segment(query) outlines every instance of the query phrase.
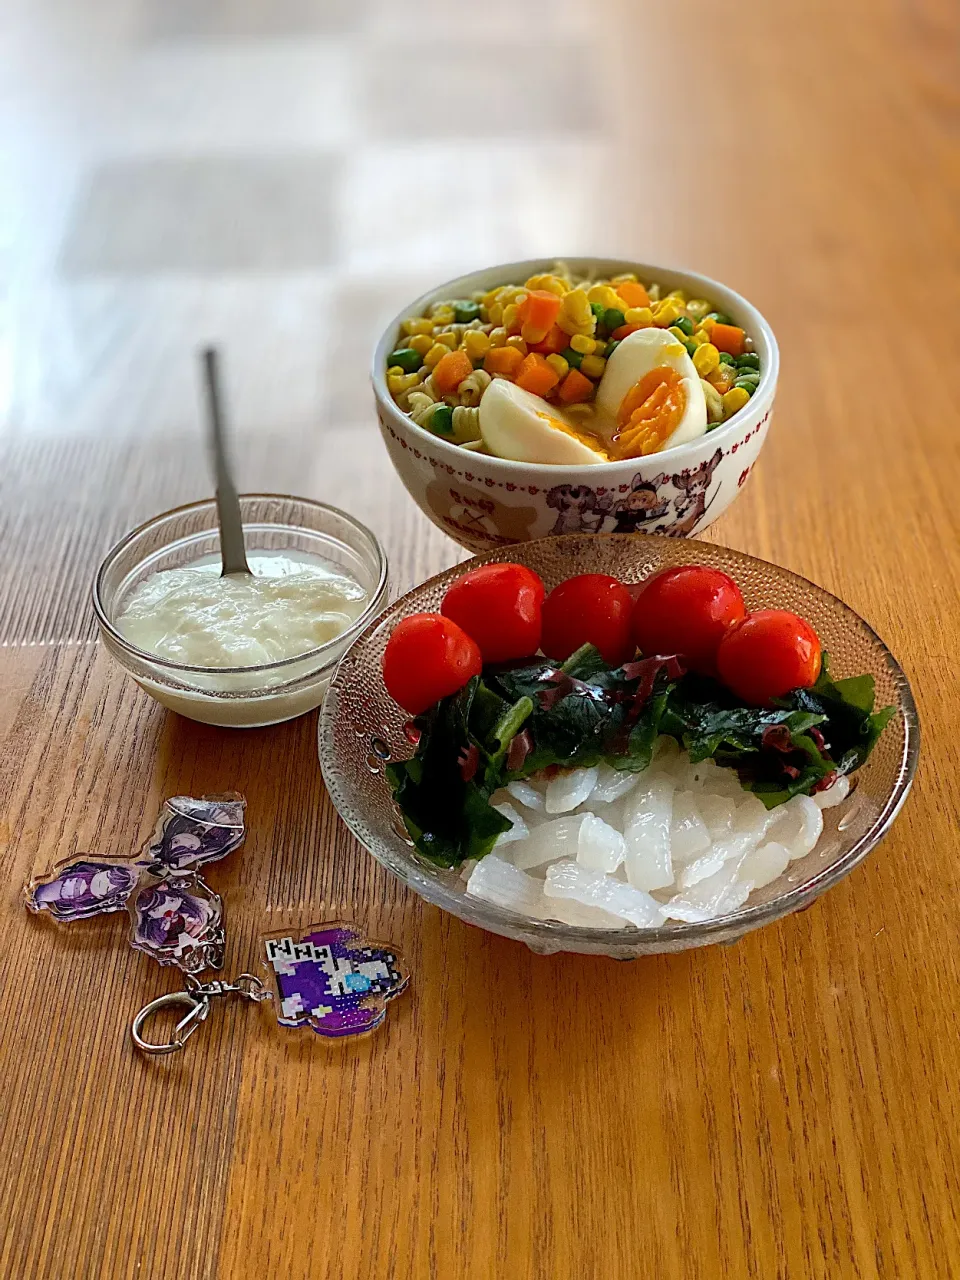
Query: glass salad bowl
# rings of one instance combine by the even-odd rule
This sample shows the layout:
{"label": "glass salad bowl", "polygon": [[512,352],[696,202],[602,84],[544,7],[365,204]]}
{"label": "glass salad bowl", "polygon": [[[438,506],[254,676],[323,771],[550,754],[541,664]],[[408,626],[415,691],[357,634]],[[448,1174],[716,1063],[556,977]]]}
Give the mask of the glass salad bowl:
{"label": "glass salad bowl", "polygon": [[[571,535],[515,545],[447,570],[399,599],[361,633],[340,663],[324,703],[319,728],[320,761],[331,798],[348,827],[375,858],[422,897],[474,925],[523,942],[541,954],[563,951],[606,955],[621,959],[733,941],[749,931],[809,905],[861,862],[887,832],[905,800],[915,772],[919,748],[918,714],[906,676],[881,639],[854,611],[823,589],[784,569],[723,547],[653,535]],[[866,764],[854,776],[854,787],[844,804],[824,811],[824,832],[811,854],[790,863],[782,877],[755,891],[740,910],[698,923],[669,922],[656,928],[596,929],[530,918],[467,894],[459,871],[436,867],[415,851],[406,833],[385,776],[385,764],[414,753],[403,729],[408,717],[386,693],[381,674],[381,658],[392,629],[405,615],[438,609],[447,587],[469,567],[505,559],[525,564],[541,576],[548,590],[571,575],[602,572],[634,584],[662,568],[695,562],[730,573],[741,588],[747,608],[790,608],[810,621],[830,655],[833,679],[870,672],[876,681],[876,706],[894,705],[895,713]]]}

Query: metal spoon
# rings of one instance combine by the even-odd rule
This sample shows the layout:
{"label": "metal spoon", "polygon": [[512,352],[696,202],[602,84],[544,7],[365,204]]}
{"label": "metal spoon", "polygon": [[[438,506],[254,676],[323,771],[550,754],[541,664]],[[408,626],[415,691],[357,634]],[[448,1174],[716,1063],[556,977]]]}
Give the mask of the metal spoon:
{"label": "metal spoon", "polygon": [[218,354],[215,348],[205,348],[202,353],[207,406],[207,428],[208,442],[213,453],[216,477],[216,496],[222,560],[222,576],[251,573],[246,557],[240,505],[235,485],[231,474],[226,452],[225,434],[219,385]]}

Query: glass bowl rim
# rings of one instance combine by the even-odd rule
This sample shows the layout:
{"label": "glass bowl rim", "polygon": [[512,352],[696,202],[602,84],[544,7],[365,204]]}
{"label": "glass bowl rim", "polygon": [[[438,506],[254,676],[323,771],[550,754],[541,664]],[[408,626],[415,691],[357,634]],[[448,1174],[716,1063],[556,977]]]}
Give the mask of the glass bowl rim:
{"label": "glass bowl rim", "polygon": [[414,438],[439,449],[441,456],[462,459],[463,449],[419,425],[396,403],[386,384],[388,336],[397,333],[403,320],[435,300],[437,294],[491,271],[546,270],[559,260],[569,263],[593,263],[611,270],[616,267],[634,269],[640,272],[665,272],[695,280],[708,291],[716,289],[733,297],[762,334],[769,350],[769,367],[762,370],[757,390],[746,406],[703,436],[656,455],[607,461],[588,465],[529,463],[490,455],[478,455],[478,460],[509,473],[533,470],[565,479],[560,473],[580,473],[587,471],[598,478],[620,469],[671,454],[678,469],[693,456],[706,439],[720,446],[742,428],[751,406],[765,412],[772,406],[779,376],[779,347],[771,325],[757,307],[731,286],[688,268],[668,263],[645,263],[632,259],[585,255],[570,255],[562,258],[527,259],[481,267],[440,283],[418,296],[393,318],[378,339],[372,355],[371,379],[377,401],[390,410]]}
{"label": "glass bowl rim", "polygon": [[[215,497],[180,505],[153,516],[128,532],[105,555],[94,577],[91,592],[92,605],[99,627],[124,654],[163,670],[211,676],[265,673],[292,667],[329,654],[336,658],[346,642],[351,643],[356,634],[371,621],[371,612],[379,603],[387,585],[389,566],[385,549],[376,534],[353,515],[334,505],[292,495],[273,493],[240,493],[239,500],[291,502],[316,511],[333,514],[343,519],[359,533],[369,539],[375,555],[377,582],[363,611],[353,623],[337,636],[321,645],[294,656],[265,663],[242,666],[214,667],[176,662],[135,646],[123,636],[108,617],[103,603],[104,577],[121,553],[138,537],[173,517],[204,509],[216,509]],[[280,524],[275,527],[294,529],[302,526]]]}
{"label": "glass bowl rim", "polygon": [[702,548],[722,550],[797,582],[828,598],[849,622],[867,631],[892,678],[896,692],[896,710],[903,722],[904,744],[896,783],[868,829],[830,865],[769,901],[700,922],[670,922],[654,928],[626,925],[620,929],[599,929],[533,918],[453,890],[421,869],[414,849],[399,860],[371,846],[381,839],[351,809],[342,789],[332,747],[336,707],[351,653],[385,622],[387,615],[404,608],[412,596],[428,585],[442,585],[474,567],[510,558],[511,553],[537,544],[604,540],[617,543],[629,536],[674,543],[668,534],[610,534],[588,535],[577,533],[500,548],[468,559],[428,579],[386,606],[352,643],[339,664],[318,716],[318,755],[325,784],[336,811],[360,844],[385,868],[429,902],[471,924],[502,935],[507,926],[526,941],[536,939],[559,951],[567,944],[593,944],[593,951],[629,949],[639,953],[670,949],[670,945],[704,946],[735,930],[735,938],[807,906],[851,872],[886,835],[905,802],[916,773],[920,747],[920,722],[915,700],[906,673],[874,628],[843,600],[802,575],[749,554],[710,543],[698,543]]}

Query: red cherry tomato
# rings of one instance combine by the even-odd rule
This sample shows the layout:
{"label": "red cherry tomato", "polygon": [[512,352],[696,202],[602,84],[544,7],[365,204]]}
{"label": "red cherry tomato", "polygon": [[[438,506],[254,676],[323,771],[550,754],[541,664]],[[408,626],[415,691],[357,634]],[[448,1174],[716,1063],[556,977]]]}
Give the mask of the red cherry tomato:
{"label": "red cherry tomato", "polygon": [[412,715],[420,714],[442,698],[458,691],[483,669],[480,648],[456,623],[438,614],[424,613],[411,615],[400,622],[388,641],[382,662],[385,685],[392,698]]}
{"label": "red cherry tomato", "polygon": [[455,622],[478,644],[485,662],[499,662],[528,657],[538,650],[541,638],[541,611],[545,593],[543,582],[536,573],[522,565],[513,563],[496,563],[482,566],[466,573],[449,588],[441,604],[441,613]]}
{"label": "red cherry tomato", "polygon": [[720,645],[717,657],[720,677],[733,692],[750,704],[764,705],[796,688],[807,687],[815,683],[821,669],[821,647],[817,634],[809,623],[791,612],[780,610],[762,610],[748,615],[727,632]]}
{"label": "red cherry tomato", "polygon": [[714,675],[717,649],[727,629],[746,615],[743,598],[735,582],[727,574],[704,566],[684,565],[662,571],[644,583],[634,605],[633,630],[637,644],[645,656],[680,654],[691,669]]}
{"label": "red cherry tomato", "polygon": [[633,657],[635,650],[631,629],[632,598],[624,585],[614,578],[599,574],[584,574],[566,580],[551,591],[543,605],[543,621],[542,646],[544,653],[555,660],[563,661],[585,643],[594,644],[608,664],[619,665]]}

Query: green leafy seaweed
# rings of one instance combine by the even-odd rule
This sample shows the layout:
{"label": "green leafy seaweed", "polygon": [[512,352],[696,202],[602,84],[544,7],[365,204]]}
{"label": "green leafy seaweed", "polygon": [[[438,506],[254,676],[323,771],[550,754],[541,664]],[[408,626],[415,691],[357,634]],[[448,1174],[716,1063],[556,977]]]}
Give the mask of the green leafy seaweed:
{"label": "green leafy seaweed", "polygon": [[687,750],[693,763],[712,758],[719,765],[736,770],[741,783],[771,809],[799,793],[809,794],[863,765],[895,709],[874,710],[875,693],[872,675],[831,681],[827,654],[817,683],[809,689],[797,689],[767,709],[744,706],[718,681],[683,671],[675,658],[651,658],[612,669],[589,644],[559,666],[544,657],[511,666],[493,666],[415,721],[421,735],[414,757],[388,766],[388,777],[412,840],[425,856],[446,867],[486,854],[511,823],[489,804],[492,794],[507,782],[552,768],[587,767],[604,761],[621,770],[641,771],[649,767],[657,737],[669,733]]}

